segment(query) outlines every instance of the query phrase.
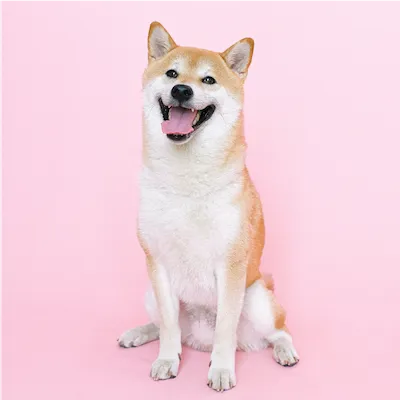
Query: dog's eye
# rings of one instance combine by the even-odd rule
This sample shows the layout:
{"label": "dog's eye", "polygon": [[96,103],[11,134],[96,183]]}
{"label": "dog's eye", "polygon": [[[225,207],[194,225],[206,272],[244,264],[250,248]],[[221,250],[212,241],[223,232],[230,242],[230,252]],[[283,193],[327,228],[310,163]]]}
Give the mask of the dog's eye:
{"label": "dog's eye", "polygon": [[211,85],[216,83],[216,81],[213,77],[209,76],[208,76],[202,79],[202,81],[203,83]]}
{"label": "dog's eye", "polygon": [[168,70],[166,73],[167,76],[171,78],[176,78],[178,77],[178,73],[176,71],[171,69],[172,70]]}

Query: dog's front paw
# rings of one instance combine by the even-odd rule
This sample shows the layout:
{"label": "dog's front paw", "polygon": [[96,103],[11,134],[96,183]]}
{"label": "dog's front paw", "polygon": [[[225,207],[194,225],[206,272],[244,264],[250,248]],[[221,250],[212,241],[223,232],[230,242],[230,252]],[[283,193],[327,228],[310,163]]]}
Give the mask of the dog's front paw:
{"label": "dog's front paw", "polygon": [[174,378],[177,376],[179,367],[180,360],[178,356],[176,359],[164,359],[158,358],[152,365],[151,371],[150,375],[153,380],[164,380]]}
{"label": "dog's front paw", "polygon": [[223,391],[231,389],[236,385],[236,378],[235,373],[232,369],[218,368],[213,368],[211,364],[208,374],[208,386],[213,389],[217,391]]}

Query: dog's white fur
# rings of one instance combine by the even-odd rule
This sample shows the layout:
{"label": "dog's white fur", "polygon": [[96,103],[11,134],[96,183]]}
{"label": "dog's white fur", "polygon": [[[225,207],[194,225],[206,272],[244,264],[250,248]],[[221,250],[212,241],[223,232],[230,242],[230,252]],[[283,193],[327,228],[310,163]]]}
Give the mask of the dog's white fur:
{"label": "dog's white fur", "polygon": [[[171,91],[174,82],[163,74],[144,83],[144,106],[143,117],[146,153],[140,179],[140,205],[138,221],[139,236],[146,253],[152,286],[146,296],[146,308],[151,320],[150,324],[127,331],[118,339],[121,347],[134,347],[160,338],[159,356],[151,368],[152,379],[166,379],[177,375],[183,343],[199,350],[212,352],[208,378],[209,386],[216,390],[225,390],[235,386],[235,350],[258,350],[274,344],[274,359],[283,365],[293,365],[299,360],[288,331],[275,328],[274,302],[271,293],[262,281],[257,281],[245,290],[245,264],[235,284],[228,282],[229,276],[228,254],[241,232],[243,215],[240,205],[235,201],[243,189],[244,152],[222,168],[221,157],[235,128],[240,124],[243,105],[241,97],[222,86],[212,87],[193,85],[194,95],[189,108],[202,109],[212,103],[216,105],[215,113],[183,146],[172,143],[161,132],[162,117],[158,102],[160,96],[164,104],[172,104]],[[156,60],[165,55],[175,44],[161,25],[155,25],[149,40],[149,60]],[[232,66],[242,69],[236,73],[248,73],[243,70],[250,50],[242,43],[231,55]],[[189,68],[186,57],[176,57],[168,68],[182,73]],[[212,66],[203,60],[194,72],[201,78],[212,73]]]}

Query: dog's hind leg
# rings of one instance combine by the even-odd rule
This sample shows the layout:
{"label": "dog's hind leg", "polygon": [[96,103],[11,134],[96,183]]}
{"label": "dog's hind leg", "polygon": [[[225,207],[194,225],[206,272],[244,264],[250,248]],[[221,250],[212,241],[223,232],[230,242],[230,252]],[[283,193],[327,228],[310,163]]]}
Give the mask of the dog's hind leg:
{"label": "dog's hind leg", "polygon": [[159,328],[153,323],[149,323],[149,324],[141,326],[136,327],[125,332],[120,336],[118,340],[119,346],[127,348],[130,347],[137,347],[147,343],[159,339]]}
{"label": "dog's hind leg", "polygon": [[152,341],[159,339],[159,315],[157,306],[154,294],[151,288],[146,292],[145,299],[145,305],[148,315],[150,319],[151,323],[131,329],[126,331],[119,337],[118,342],[120,346],[125,348],[132,347],[137,347]]}
{"label": "dog's hind leg", "polygon": [[292,338],[285,325],[285,312],[277,302],[271,286],[267,285],[260,279],[247,288],[242,313],[241,321],[239,325],[238,336],[238,347],[244,350],[260,349],[268,345],[272,345],[273,349],[273,357],[280,365],[287,366],[294,366],[299,360],[297,352],[293,344]]}
{"label": "dog's hind leg", "polygon": [[293,366],[299,362],[299,357],[295,348],[293,342],[292,338],[285,325],[282,329],[278,329],[267,337],[267,340],[272,344],[273,348],[273,357],[276,362],[281,365],[285,367],[289,367]]}

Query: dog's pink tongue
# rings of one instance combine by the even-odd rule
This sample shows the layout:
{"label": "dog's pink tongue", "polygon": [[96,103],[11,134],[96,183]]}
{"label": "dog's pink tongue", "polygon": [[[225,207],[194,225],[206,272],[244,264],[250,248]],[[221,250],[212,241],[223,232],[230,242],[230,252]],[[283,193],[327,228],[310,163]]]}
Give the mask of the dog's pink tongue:
{"label": "dog's pink tongue", "polygon": [[169,134],[184,135],[190,133],[194,130],[192,126],[194,120],[196,115],[197,111],[192,111],[188,109],[180,107],[172,107],[169,112],[169,120],[162,122],[162,130],[164,134]]}

